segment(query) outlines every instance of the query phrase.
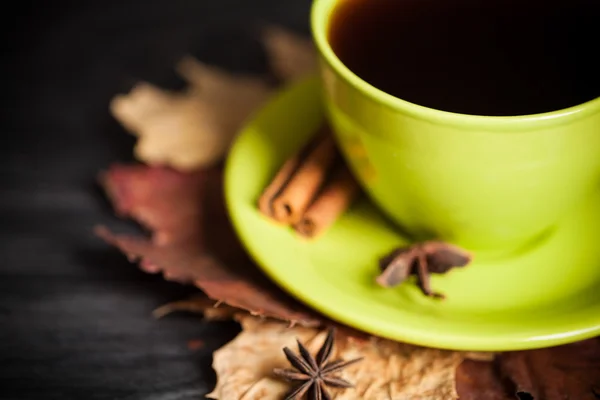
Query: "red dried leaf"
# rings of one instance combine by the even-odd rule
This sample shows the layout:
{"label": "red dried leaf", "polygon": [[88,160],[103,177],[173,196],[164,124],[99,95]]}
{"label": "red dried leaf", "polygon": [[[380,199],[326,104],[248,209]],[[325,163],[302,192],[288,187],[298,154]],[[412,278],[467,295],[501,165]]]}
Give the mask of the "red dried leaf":
{"label": "red dried leaf", "polygon": [[461,399],[487,399],[500,400],[517,398],[522,399],[549,400],[575,399],[582,400],[597,400],[594,390],[600,383],[600,337],[576,343],[547,349],[504,353],[499,355],[493,363],[477,363],[470,361],[463,362],[457,371],[457,390]]}
{"label": "red dried leaf", "polygon": [[132,260],[139,259],[141,268],[150,273],[163,272],[166,279],[193,283],[213,299],[253,313],[306,325],[316,325],[321,321],[315,314],[290,297],[264,276],[249,258],[237,239],[226,214],[222,193],[222,173],[220,169],[184,173],[166,168],[137,165],[115,165],[101,175],[101,181],[119,216],[134,218],[153,233],[150,238],[127,235],[115,235],[102,226],[96,229],[98,235],[121,250]]}
{"label": "red dried leaf", "polygon": [[[264,276],[251,261],[237,239],[228,220],[222,196],[222,174],[219,169],[184,173],[165,168],[136,165],[115,165],[102,175],[102,182],[119,216],[134,218],[151,231],[150,238],[126,235],[116,235],[103,228],[97,230],[99,235],[120,249],[132,259],[139,259],[141,266],[149,272],[163,272],[165,278],[194,283],[212,299],[253,313],[306,325],[327,325],[331,322],[307,309],[283,292]],[[594,390],[600,383],[600,338],[566,346],[523,352],[512,352],[499,355],[494,362],[464,361],[457,370],[456,379],[457,390],[461,399],[484,399],[497,400],[514,399],[518,391],[521,397],[546,400],[569,398],[584,400],[596,400]],[[347,327],[350,337],[357,333]]]}

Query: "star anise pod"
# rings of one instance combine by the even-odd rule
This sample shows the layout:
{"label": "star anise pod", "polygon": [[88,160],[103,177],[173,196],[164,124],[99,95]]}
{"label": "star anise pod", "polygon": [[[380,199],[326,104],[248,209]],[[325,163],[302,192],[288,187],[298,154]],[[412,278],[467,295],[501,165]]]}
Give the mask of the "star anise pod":
{"label": "star anise pod", "polygon": [[285,355],[289,362],[296,369],[274,369],[274,374],[279,377],[292,382],[302,382],[285,396],[285,400],[299,399],[306,395],[308,400],[328,400],[332,398],[326,390],[326,386],[337,388],[352,388],[353,384],[341,378],[333,375],[348,366],[356,363],[362,360],[362,357],[348,361],[339,360],[328,362],[333,350],[335,333],[334,329],[330,329],[322,346],[314,358],[304,345],[298,340],[299,355],[293,354],[295,353],[286,346],[283,350]]}
{"label": "star anise pod", "polygon": [[427,242],[418,243],[408,247],[403,247],[395,250],[385,257],[380,262],[380,267],[382,271],[376,280],[379,285],[386,287],[390,287],[398,285],[403,282],[411,275],[416,275],[418,280],[419,287],[424,294],[431,297],[444,298],[444,295],[433,291],[430,286],[430,273],[445,273],[455,267],[461,267],[467,265],[471,260],[471,255],[462,249],[440,241],[425,241]]}

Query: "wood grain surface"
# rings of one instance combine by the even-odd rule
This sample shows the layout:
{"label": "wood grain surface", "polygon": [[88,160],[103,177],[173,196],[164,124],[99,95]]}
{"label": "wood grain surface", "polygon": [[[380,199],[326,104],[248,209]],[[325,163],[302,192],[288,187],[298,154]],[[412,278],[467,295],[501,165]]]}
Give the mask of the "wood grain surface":
{"label": "wood grain surface", "polygon": [[[172,70],[173,63],[188,52],[205,61],[243,72],[262,71],[266,68],[265,55],[252,33],[264,22],[277,23],[307,35],[310,0],[150,0],[144,1],[124,0],[39,2],[14,2],[19,7],[3,12],[2,92],[0,169],[0,398],[5,400],[22,399],[128,399],[169,400],[200,399],[213,388],[215,376],[210,366],[212,351],[231,339],[239,329],[234,323],[207,323],[192,315],[174,315],[155,321],[150,312],[161,304],[187,296],[195,291],[140,272],[119,254],[92,235],[92,227],[99,222],[122,229],[138,229],[115,219],[95,184],[95,173],[115,161],[130,161],[133,141],[108,114],[108,102],[114,94],[126,91],[141,78],[171,89],[183,86]],[[205,343],[200,349],[188,349],[188,341],[200,339],[194,344]]]}

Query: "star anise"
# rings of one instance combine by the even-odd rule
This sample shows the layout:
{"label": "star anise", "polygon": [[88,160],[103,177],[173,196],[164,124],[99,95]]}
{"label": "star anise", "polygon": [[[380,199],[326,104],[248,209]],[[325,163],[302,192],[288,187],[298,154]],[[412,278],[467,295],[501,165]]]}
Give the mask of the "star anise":
{"label": "star anise", "polygon": [[362,360],[362,357],[348,361],[339,360],[328,362],[333,350],[335,333],[334,329],[330,329],[322,346],[314,358],[304,345],[298,340],[299,355],[294,354],[287,346],[283,350],[285,355],[289,362],[296,369],[274,369],[274,374],[279,377],[292,382],[301,382],[301,384],[288,393],[284,400],[301,399],[305,394],[309,400],[328,400],[332,398],[326,390],[326,386],[337,388],[352,388],[353,384],[333,374],[345,368]]}
{"label": "star anise", "polygon": [[379,285],[386,287],[390,287],[398,285],[403,282],[411,275],[416,275],[418,280],[419,287],[424,294],[431,297],[444,298],[444,295],[433,291],[430,286],[430,273],[445,273],[455,267],[461,267],[467,265],[471,260],[471,255],[465,251],[455,246],[439,241],[425,241],[427,242],[418,243],[408,247],[403,247],[395,250],[381,260],[380,263],[381,273],[376,280]]}

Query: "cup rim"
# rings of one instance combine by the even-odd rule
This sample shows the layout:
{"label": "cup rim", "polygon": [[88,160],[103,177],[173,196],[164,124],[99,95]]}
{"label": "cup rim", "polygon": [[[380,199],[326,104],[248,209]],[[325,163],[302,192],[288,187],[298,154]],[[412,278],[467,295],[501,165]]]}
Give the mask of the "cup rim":
{"label": "cup rim", "polygon": [[450,112],[419,105],[391,95],[365,81],[344,65],[334,52],[328,40],[328,31],[331,14],[337,3],[345,0],[314,0],[311,9],[310,19],[312,36],[320,55],[328,65],[348,83],[355,88],[377,102],[395,110],[402,111],[418,118],[443,123],[457,124],[472,123],[479,125],[497,126],[499,124],[528,124],[554,121],[559,119],[564,121],[577,119],[596,112],[600,112],[600,96],[583,103],[570,107],[548,112],[513,116],[491,116]]}

